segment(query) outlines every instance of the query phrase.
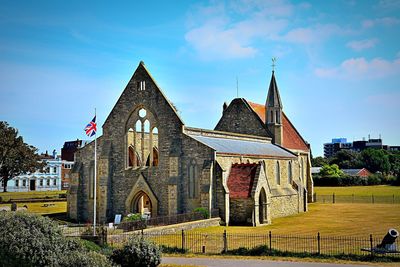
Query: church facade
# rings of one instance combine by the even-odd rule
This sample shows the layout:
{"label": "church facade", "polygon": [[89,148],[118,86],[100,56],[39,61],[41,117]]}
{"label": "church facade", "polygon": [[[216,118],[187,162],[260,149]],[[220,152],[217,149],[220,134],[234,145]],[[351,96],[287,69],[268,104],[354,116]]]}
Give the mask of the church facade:
{"label": "church facade", "polygon": [[71,180],[68,198],[68,217],[81,222],[89,222],[93,219],[94,189],[97,193],[97,214],[98,222],[111,222],[116,214],[145,213],[153,217],[192,212],[195,208],[202,207],[210,212],[217,210],[225,225],[234,224],[260,225],[270,223],[273,218],[286,216],[306,211],[308,202],[312,202],[313,184],[311,174],[310,151],[309,147],[284,113],[274,73],[272,75],[265,105],[253,103],[241,98],[234,99],[229,105],[223,104],[223,115],[214,130],[209,130],[187,127],[148,71],[143,62],[141,62],[103,125],[103,135],[97,139],[97,186],[94,188],[94,141],[75,152],[75,164],[70,176]]}

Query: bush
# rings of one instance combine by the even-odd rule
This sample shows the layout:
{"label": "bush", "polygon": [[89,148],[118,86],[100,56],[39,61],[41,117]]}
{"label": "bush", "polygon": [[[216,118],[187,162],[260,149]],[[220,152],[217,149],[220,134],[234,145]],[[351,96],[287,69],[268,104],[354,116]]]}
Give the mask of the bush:
{"label": "bush", "polygon": [[129,266],[136,267],[154,267],[159,265],[161,261],[161,254],[160,250],[157,245],[144,239],[137,236],[134,236],[125,244],[123,248],[114,250],[113,254],[111,256],[112,261],[117,264],[121,265],[121,267]]}
{"label": "bush", "polygon": [[140,213],[137,213],[133,214],[129,214],[125,217],[124,217],[123,221],[130,222],[140,221],[143,220],[142,215]]}
{"label": "bush", "polygon": [[61,258],[60,267],[90,267],[94,266],[99,267],[108,267],[112,266],[111,262],[109,261],[107,257],[101,254],[97,253],[93,251],[77,251],[79,252],[69,253],[65,255]]}
{"label": "bush", "polygon": [[[87,264],[82,260],[81,266],[111,266],[111,263],[104,257],[99,260],[99,256],[92,253],[88,253],[78,241],[65,238],[62,233],[57,224],[48,218],[23,212],[1,212],[0,217],[0,266],[64,266],[78,266],[70,261],[77,255],[83,258],[87,258]],[[99,265],[92,265],[91,262],[102,262],[105,264]]]}
{"label": "bush", "polygon": [[392,184],[396,184],[396,178],[389,176],[385,176],[382,174],[377,173],[371,175],[367,177],[362,177],[346,175],[343,175],[339,177],[326,177],[317,175],[313,176],[314,186],[362,186],[373,185]]}
{"label": "bush", "polygon": [[199,208],[195,208],[194,211],[194,212],[201,213],[203,215],[204,219],[208,219],[209,217],[209,212],[206,208],[202,207],[197,207]]}

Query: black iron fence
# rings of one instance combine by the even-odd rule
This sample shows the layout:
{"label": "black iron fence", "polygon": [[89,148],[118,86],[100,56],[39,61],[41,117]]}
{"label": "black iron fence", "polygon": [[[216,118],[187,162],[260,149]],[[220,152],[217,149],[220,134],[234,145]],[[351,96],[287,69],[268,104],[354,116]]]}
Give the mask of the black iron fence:
{"label": "black iron fence", "polygon": [[355,203],[388,204],[400,204],[400,195],[394,195],[388,196],[376,195],[372,194],[367,196],[362,196],[351,194],[353,195],[338,195],[334,193],[332,194],[319,194],[315,193],[314,196],[314,201],[320,203]]}
{"label": "black iron fence", "polygon": [[[175,233],[136,233],[136,234],[153,241],[162,247],[165,251],[188,253],[208,253],[212,254],[229,253],[239,249],[255,249],[262,246],[267,251],[275,251],[295,253],[304,253],[333,256],[338,255],[369,255],[374,253],[373,248],[382,242],[382,238],[377,238],[372,236],[366,237],[336,236],[324,236],[318,233],[314,235],[305,236],[295,235],[277,235],[270,232],[263,234],[233,234],[225,232],[221,234],[213,233],[187,232],[183,230]],[[133,235],[132,233],[110,234],[107,239],[108,244],[112,246],[120,246]],[[400,257],[400,253],[390,253],[390,257]],[[398,240],[396,246],[399,247]]]}

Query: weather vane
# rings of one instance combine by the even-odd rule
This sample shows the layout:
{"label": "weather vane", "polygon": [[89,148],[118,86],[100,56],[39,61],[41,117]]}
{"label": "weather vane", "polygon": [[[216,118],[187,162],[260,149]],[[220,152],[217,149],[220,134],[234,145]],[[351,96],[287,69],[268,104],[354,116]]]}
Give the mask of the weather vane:
{"label": "weather vane", "polygon": [[272,68],[272,71],[274,71],[276,64],[275,64],[277,60],[277,58],[276,57],[272,57],[271,61],[272,59],[272,66],[271,64]]}

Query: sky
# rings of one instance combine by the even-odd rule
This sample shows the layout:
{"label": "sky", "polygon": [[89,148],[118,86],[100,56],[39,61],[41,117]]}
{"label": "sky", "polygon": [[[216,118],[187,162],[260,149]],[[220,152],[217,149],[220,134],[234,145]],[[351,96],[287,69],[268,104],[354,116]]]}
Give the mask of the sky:
{"label": "sky", "polygon": [[6,121],[18,130],[26,142],[38,148],[40,152],[56,150],[60,151],[65,140],[87,139],[83,130],[97,108],[97,121],[100,129],[138,65],[142,60],[169,99],[177,108],[186,126],[213,129],[221,116],[223,104],[238,96],[264,105],[271,75],[271,57],[277,57],[275,73],[285,113],[301,134],[311,145],[313,156],[323,155],[323,144],[336,137],[345,137],[350,141],[381,136],[385,144],[400,146],[400,1],[379,0],[375,1],[286,1],[282,0],[182,1],[45,1],[5,1],[0,6],[0,121]]}

